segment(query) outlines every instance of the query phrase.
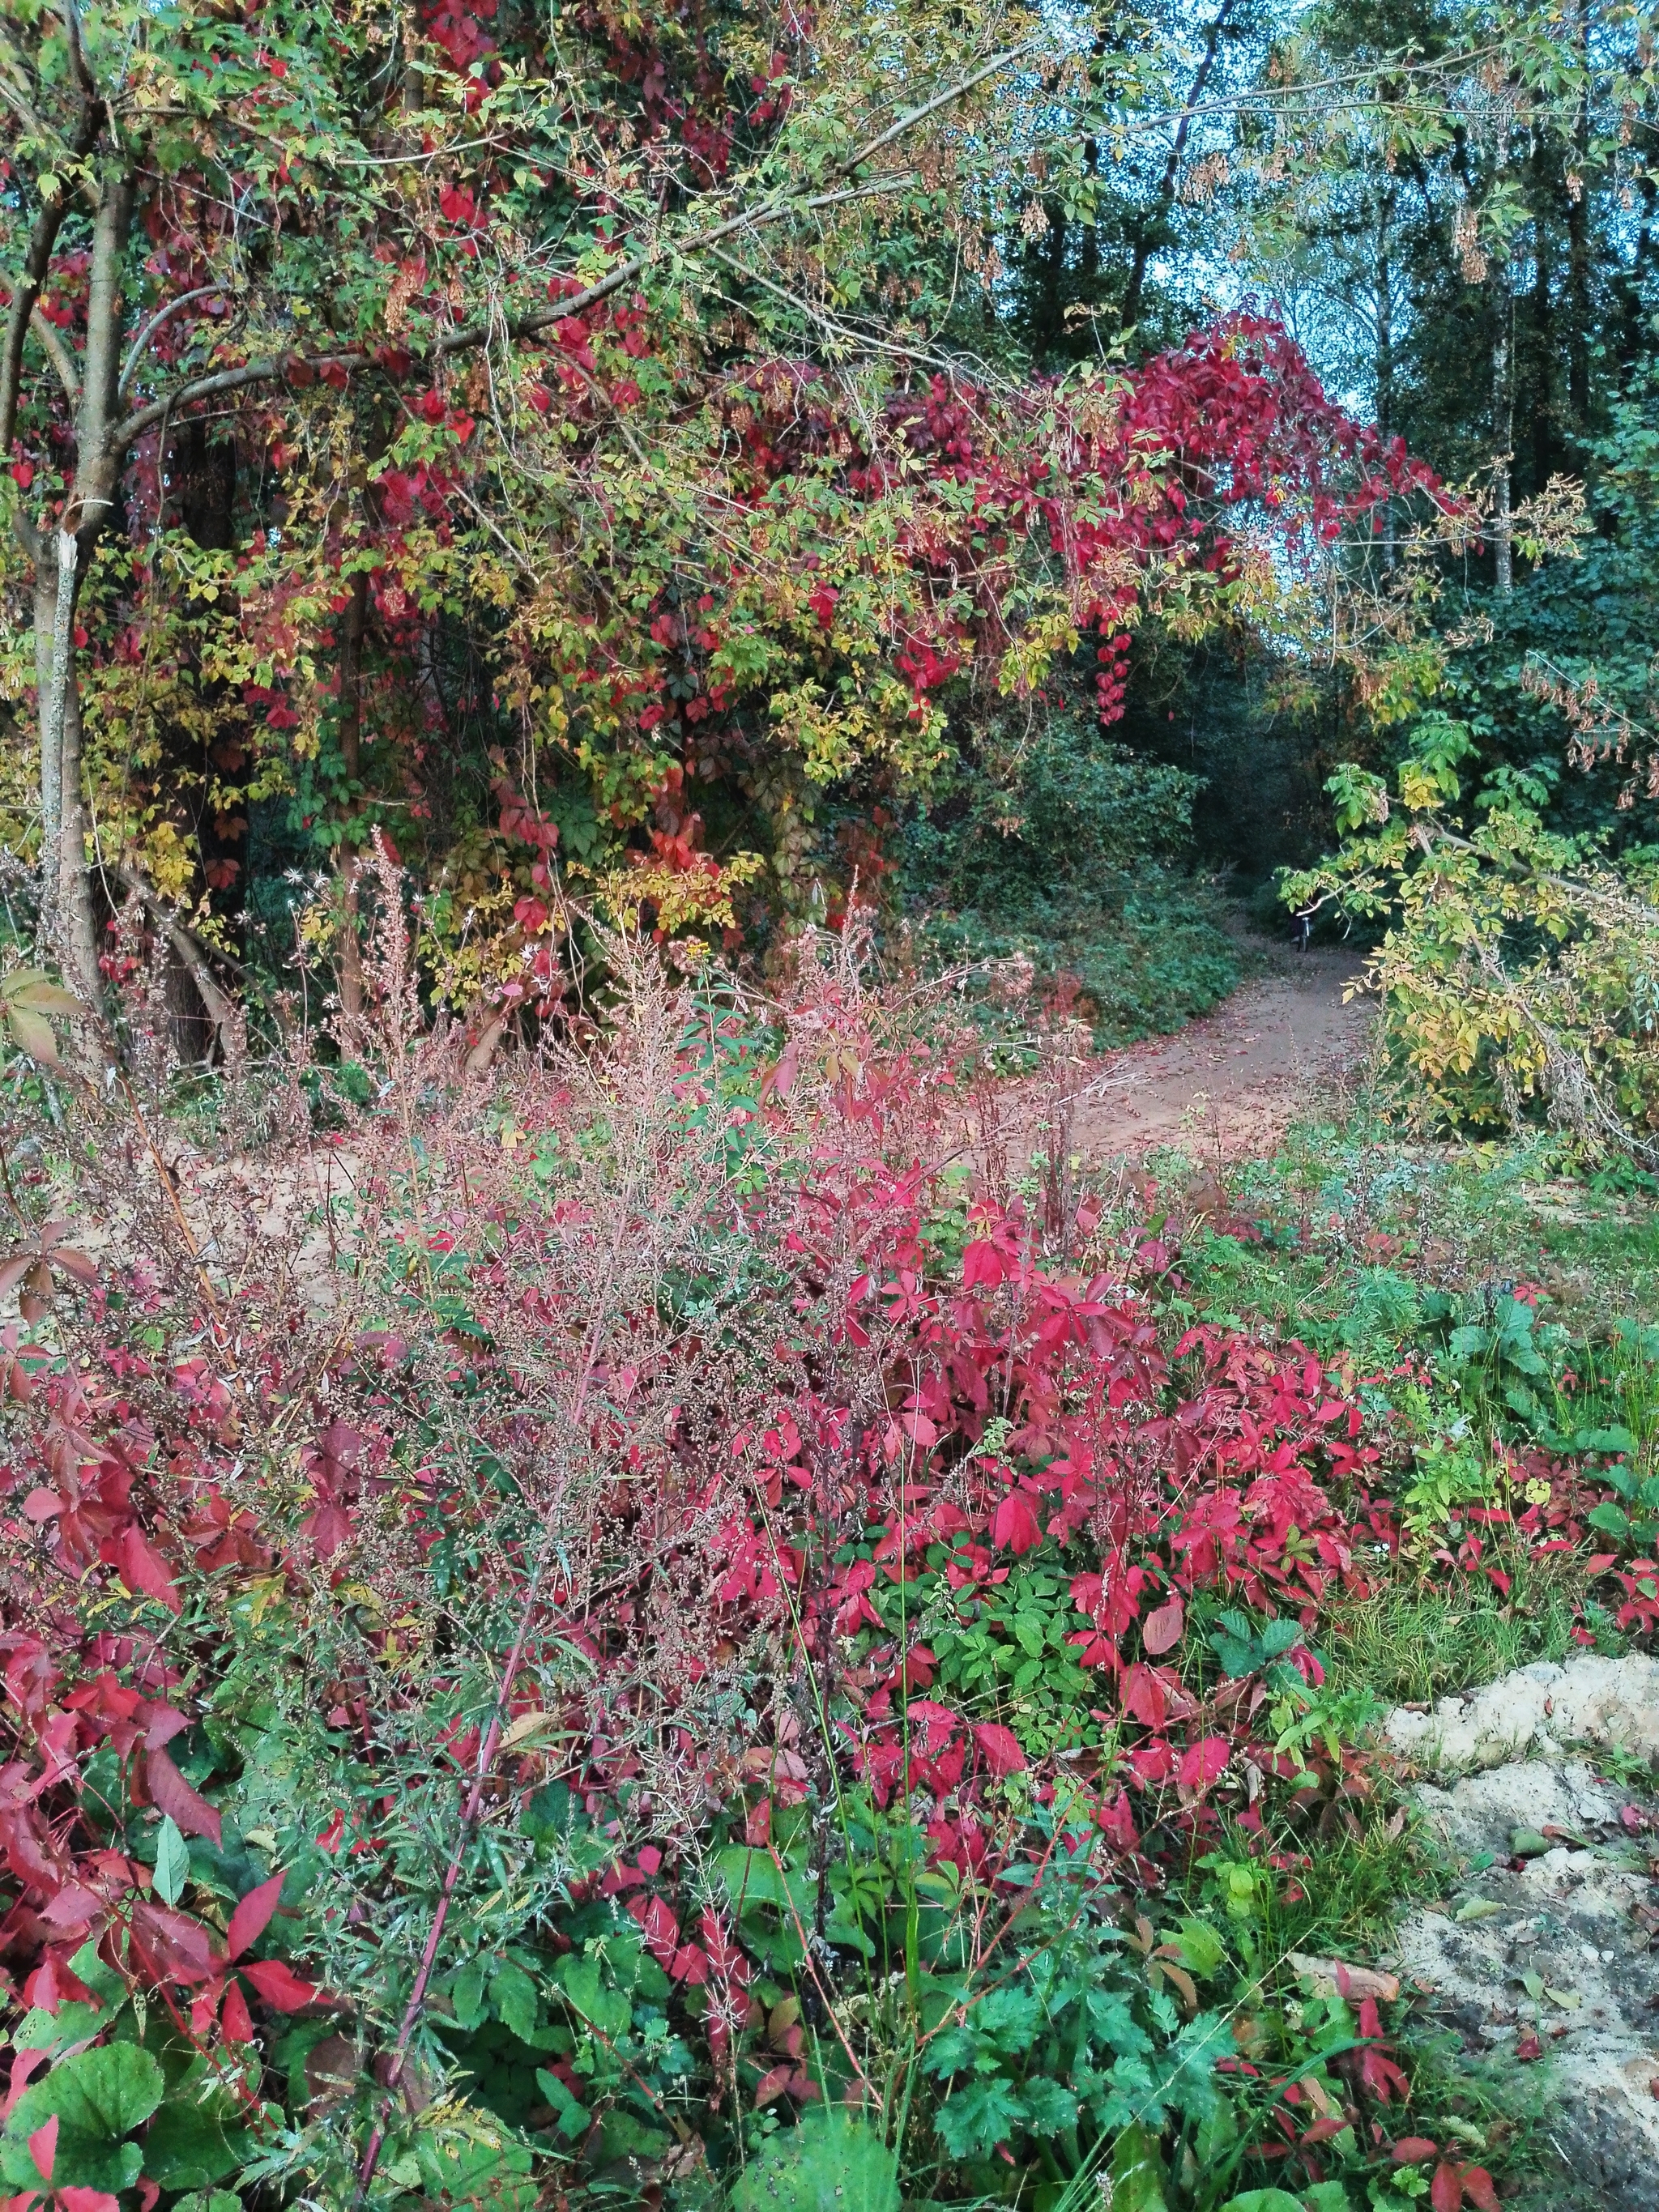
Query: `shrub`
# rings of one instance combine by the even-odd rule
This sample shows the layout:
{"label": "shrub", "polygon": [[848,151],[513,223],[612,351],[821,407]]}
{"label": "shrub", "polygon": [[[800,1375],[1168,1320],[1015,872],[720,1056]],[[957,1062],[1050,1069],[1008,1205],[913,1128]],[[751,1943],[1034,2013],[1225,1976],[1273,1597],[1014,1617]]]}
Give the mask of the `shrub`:
{"label": "shrub", "polygon": [[[1302,1910],[1311,1838],[1370,1813],[1355,1702],[1323,1694],[1316,1640],[1335,1599],[1366,1593],[1396,1538],[1357,1401],[1304,1348],[1164,1323],[1175,1254],[1150,1234],[1105,1266],[1091,1207],[1037,1216],[990,1171],[965,1211],[940,1172],[954,1045],[924,1002],[884,1007],[842,941],[808,949],[789,995],[761,1007],[613,947],[614,997],[591,1040],[468,1079],[457,1034],[415,1025],[405,949],[384,915],[369,1109],[332,1093],[337,1135],[305,1134],[303,1068],[265,1158],[192,1158],[134,1091],[84,1091],[56,1161],[38,1131],[7,1147],[53,1302],[6,1333],[6,1960],[21,2001],[3,2171],[21,2197],[202,2196],[229,2182],[328,2201],[462,2200],[528,2207],[541,2186],[685,2197],[743,2172],[741,2202],[811,2201],[831,2144],[866,2190],[976,2197],[1030,2166],[1063,2190],[1143,2166],[1178,2204],[1216,2205],[1269,2158],[1382,2169],[1401,2075],[1373,2002],[1291,2015],[1263,1994],[1281,1931]],[[1217,1873],[1214,1911],[1155,1923],[1159,1890],[1200,1863]],[[34,1226],[72,1164],[91,1251]],[[1342,2130],[1299,2108],[1315,2069]],[[1220,2008],[1231,1990],[1254,2021],[1248,2048]]]}

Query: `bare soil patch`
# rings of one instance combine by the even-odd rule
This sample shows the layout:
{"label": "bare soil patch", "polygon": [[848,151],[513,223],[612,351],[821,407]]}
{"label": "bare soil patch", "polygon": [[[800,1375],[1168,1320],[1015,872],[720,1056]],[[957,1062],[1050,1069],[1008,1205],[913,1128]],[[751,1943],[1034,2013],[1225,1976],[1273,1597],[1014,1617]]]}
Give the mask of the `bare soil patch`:
{"label": "bare soil patch", "polygon": [[1070,1149],[1085,1158],[1139,1158],[1161,1146],[1180,1144],[1206,1159],[1258,1155],[1273,1150],[1293,1120],[1340,1104],[1365,1063],[1375,1022],[1375,1001],[1353,994],[1362,978],[1362,957],[1348,949],[1315,948],[1301,954],[1288,947],[1267,954],[1267,969],[1247,981],[1212,1013],[1169,1037],[1150,1039],[1103,1056],[1078,1101]]}

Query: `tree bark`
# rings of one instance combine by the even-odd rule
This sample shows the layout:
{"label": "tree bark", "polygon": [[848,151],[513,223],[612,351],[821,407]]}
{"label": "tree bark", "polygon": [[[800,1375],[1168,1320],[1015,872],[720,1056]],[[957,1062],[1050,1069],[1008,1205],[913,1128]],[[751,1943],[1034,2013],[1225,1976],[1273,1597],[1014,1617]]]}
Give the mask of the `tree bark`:
{"label": "tree bark", "polygon": [[1495,272],[1493,284],[1497,309],[1492,356],[1492,534],[1495,587],[1500,595],[1508,595],[1513,589],[1512,439],[1511,309],[1512,302],[1506,271]]}
{"label": "tree bark", "polygon": [[[1395,405],[1395,374],[1391,222],[1397,196],[1391,186],[1379,194],[1376,216],[1374,285],[1376,308],[1376,392],[1377,428],[1385,444],[1394,434]],[[1382,503],[1382,563],[1385,572],[1392,572],[1397,564],[1392,498]]]}
{"label": "tree bark", "polygon": [[[1588,167],[1589,133],[1588,82],[1579,102],[1574,132],[1574,152],[1564,180],[1567,200],[1568,266],[1567,274],[1569,404],[1576,429],[1581,438],[1588,434],[1590,398],[1591,300],[1590,294],[1590,234]],[[1589,79],[1589,0],[1578,0],[1577,27],[1579,62]]]}
{"label": "tree bark", "polygon": [[88,336],[76,425],[76,468],[58,530],[40,538],[35,563],[36,647],[40,751],[40,771],[43,832],[40,943],[88,1006],[98,1005],[100,988],[97,934],[87,850],[88,826],[82,789],[81,730],[75,639],[78,595],[94,548],[114,508],[120,456],[111,449],[124,315],[123,276],[134,204],[134,179],[123,173],[104,181],[94,220],[88,289]]}

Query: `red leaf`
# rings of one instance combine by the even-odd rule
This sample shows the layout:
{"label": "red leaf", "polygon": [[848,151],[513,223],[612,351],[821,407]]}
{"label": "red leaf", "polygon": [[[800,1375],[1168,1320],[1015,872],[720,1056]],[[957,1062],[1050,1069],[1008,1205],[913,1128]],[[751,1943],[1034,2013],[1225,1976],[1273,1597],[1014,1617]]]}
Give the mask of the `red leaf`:
{"label": "red leaf", "polygon": [[994,1723],[973,1723],[972,1732],[992,1773],[999,1778],[1023,1771],[1026,1765],[1025,1756],[1016,1737],[1006,1727]]}
{"label": "red leaf", "polygon": [[1463,2199],[1463,2190],[1458,2169],[1443,2161],[1437,2166],[1430,2191],[1430,2201],[1433,2212],[1460,2212]]}
{"label": "red leaf", "polygon": [[55,2154],[59,2129],[59,2116],[54,2113],[37,2130],[31,2134],[27,2139],[30,2154],[42,2179],[49,2183],[52,2179],[55,2164]]}
{"label": "red leaf", "polygon": [[1227,1766],[1231,1747],[1227,1740],[1218,1736],[1210,1736],[1188,1747],[1182,1757],[1177,1775],[1179,1784],[1188,1788],[1204,1786],[1218,1778]]}
{"label": "red leaf", "polygon": [[264,2000],[278,2012],[293,2012],[316,2000],[319,1993],[315,1987],[295,1974],[283,1962],[273,1960],[243,1963],[238,1970]]}
{"label": "red leaf", "polygon": [[784,2063],[773,2067],[763,2076],[755,2091],[755,2106],[757,2111],[786,2091],[795,2071],[793,2063]]}
{"label": "red leaf", "polygon": [[1011,1550],[1018,1556],[1034,1549],[1042,1540],[1042,1529],[1030,1498],[1021,1492],[1012,1491],[1005,1495],[996,1508],[991,1528],[992,1542],[997,1548]]}
{"label": "red leaf", "polygon": [[92,2188],[66,2185],[55,2191],[55,2202],[59,2212],[120,2212],[119,2200],[114,2196]]}
{"label": "red leaf", "polygon": [[1500,2212],[1500,2204],[1491,2175],[1484,2167],[1472,2166],[1463,2169],[1461,2178],[1462,2191],[1468,2201],[1477,2208],[1477,2212]]}
{"label": "red leaf", "polygon": [[968,1244],[963,1252],[963,1287],[971,1288],[980,1285],[996,1286],[1005,1279],[1006,1266],[1004,1256],[994,1243],[986,1240],[977,1240]]}
{"label": "red leaf", "polygon": [[182,1832],[208,1838],[216,1846],[222,1842],[222,1815],[187,1783],[166,1750],[157,1747],[145,1753],[146,1784],[152,1803],[163,1814],[172,1818]]}
{"label": "red leaf", "polygon": [[256,1942],[269,1923],[278,1905],[285,1876],[279,1873],[246,1894],[236,1905],[228,1922],[227,1958],[234,1962]]}
{"label": "red leaf", "polygon": [[239,1984],[233,1979],[227,1987],[221,2014],[221,2026],[227,2042],[241,2045],[252,2040],[252,2026],[247,2006]]}
{"label": "red leaf", "polygon": [[1172,1594],[1167,1602],[1149,1614],[1142,1626],[1142,1640],[1146,1650],[1153,1656],[1160,1656],[1173,1648],[1182,1637],[1184,1626],[1184,1615],[1182,1600],[1178,1594]]}
{"label": "red leaf", "polygon": [[130,1524],[118,1540],[117,1564],[123,1580],[131,1592],[155,1598],[176,1615],[182,1612],[182,1602],[163,1558],[149,1543],[136,1523]]}
{"label": "red leaf", "polygon": [[1405,2165],[1423,2162],[1437,2154],[1438,2146],[1431,2140],[1416,2137],[1407,2137],[1397,2140],[1390,2154],[1395,2163]]}
{"label": "red leaf", "polygon": [[12,2111],[21,2096],[32,2076],[52,2054],[46,2049],[21,2049],[14,2051],[9,2074],[9,2080],[3,2106],[0,2106],[0,2122],[9,2119]]}

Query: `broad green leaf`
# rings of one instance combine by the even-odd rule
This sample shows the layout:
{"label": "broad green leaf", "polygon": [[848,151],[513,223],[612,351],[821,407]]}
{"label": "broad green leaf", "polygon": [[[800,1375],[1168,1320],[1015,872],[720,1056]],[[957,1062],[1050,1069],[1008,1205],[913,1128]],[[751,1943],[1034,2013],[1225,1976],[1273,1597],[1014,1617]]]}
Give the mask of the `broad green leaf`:
{"label": "broad green leaf", "polygon": [[536,2078],[548,2105],[552,2108],[559,2132],[568,2141],[579,2140],[586,2132],[590,2124],[590,2115],[558,2075],[538,2068]]}
{"label": "broad green leaf", "polygon": [[125,2139],[155,2112],[163,2093],[162,2070],[151,2054],[130,2043],[93,2047],[64,2061],[26,2092],[13,2111],[0,2142],[0,2171],[15,2191],[38,2185],[39,2176],[28,2148],[28,2138],[55,2115],[59,2122],[53,2180],[59,2185],[117,2191],[134,2185],[144,2162],[141,2147]]}
{"label": "broad green leaf", "polygon": [[811,2106],[797,2127],[774,2136],[740,2178],[732,2194],[732,2212],[900,2212],[896,2156],[872,2126],[837,2107]]}
{"label": "broad green leaf", "polygon": [[27,969],[17,970],[0,981],[0,995],[13,1007],[21,1006],[35,1013],[72,1014],[81,1009],[81,1001],[70,992],[52,982],[44,970]]}
{"label": "broad green leaf", "polygon": [[562,1959],[555,1970],[557,1979],[574,2009],[606,2037],[613,2039],[627,2031],[631,2017],[631,2007],[627,1994],[605,1987],[599,1962],[571,1954]]}
{"label": "broad green leaf", "polygon": [[490,2000],[497,2018],[524,2042],[533,2041],[538,2033],[538,2005],[537,1988],[530,1975],[521,1967],[508,1960],[498,1967],[490,1983]]}
{"label": "broad green leaf", "polygon": [[198,2061],[174,2087],[145,2136],[143,2147],[144,2173],[165,2190],[204,2191],[230,2175],[244,2162],[251,2140],[248,2130],[238,2123],[236,2107],[228,2094],[214,2086],[204,2062]]}
{"label": "broad green leaf", "polygon": [[487,1970],[485,1960],[474,1959],[463,1966],[450,1981],[448,1992],[458,2025],[465,2032],[470,2033],[483,2018],[485,2008]]}

